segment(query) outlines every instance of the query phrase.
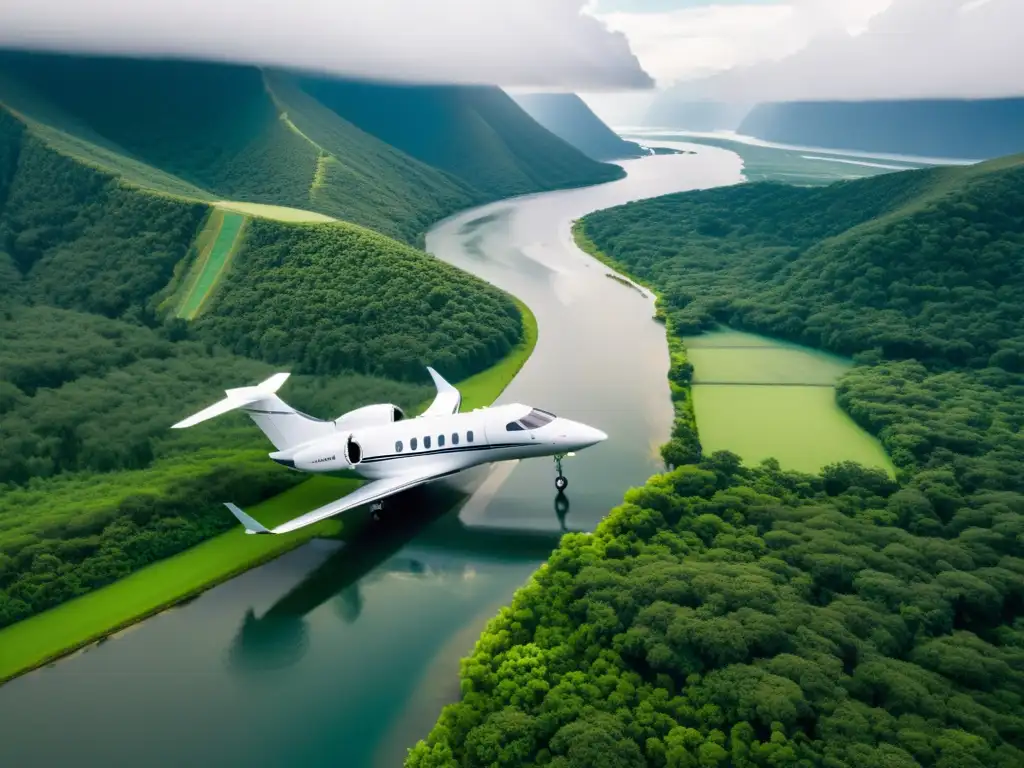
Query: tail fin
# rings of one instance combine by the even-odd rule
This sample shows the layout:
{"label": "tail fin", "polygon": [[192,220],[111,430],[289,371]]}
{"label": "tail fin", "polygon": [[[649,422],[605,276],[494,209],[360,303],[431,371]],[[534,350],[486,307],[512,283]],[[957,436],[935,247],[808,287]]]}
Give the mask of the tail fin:
{"label": "tail fin", "polygon": [[257,385],[226,390],[226,398],[173,425],[175,429],[186,428],[236,409],[244,410],[270,440],[278,451],[325,436],[335,431],[334,422],[322,421],[301,413],[287,404],[275,394],[288,378],[290,373],[278,373]]}

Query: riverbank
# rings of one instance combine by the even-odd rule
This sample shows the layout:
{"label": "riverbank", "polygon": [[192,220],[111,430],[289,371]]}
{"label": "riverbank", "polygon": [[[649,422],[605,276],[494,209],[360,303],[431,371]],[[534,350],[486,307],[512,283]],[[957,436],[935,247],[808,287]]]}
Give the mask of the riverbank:
{"label": "riverbank", "polygon": [[[316,537],[346,537],[359,529],[365,516],[358,512],[341,519],[329,519],[286,536],[247,536],[240,526],[176,555],[146,567],[116,582],[0,630],[0,684],[74,652],[196,596],[248,570],[264,564]],[[522,314],[523,338],[508,354],[493,366],[456,384],[463,396],[463,411],[491,404],[501,394],[532,354],[539,336],[537,320],[526,304],[512,297]],[[317,476],[248,510],[264,524],[276,525],[352,491],[362,483],[359,479]],[[418,413],[430,406],[428,401],[418,409]]]}
{"label": "riverbank", "polygon": [[[667,465],[695,462],[704,454],[726,449],[738,455],[751,467],[773,458],[785,469],[816,474],[829,464],[849,461],[882,469],[893,478],[897,470],[879,440],[857,425],[836,401],[836,384],[852,366],[852,362],[831,354],[791,343],[729,329],[684,337],[677,333],[658,305],[656,318],[665,323],[671,360],[669,376],[676,415],[671,441],[660,449]],[[572,235],[579,248],[658,297],[654,286],[626,272],[587,236],[581,220],[573,223]]]}
{"label": "riverbank", "polygon": [[669,369],[668,376],[674,415],[670,440],[658,449],[667,466],[674,466],[699,460],[702,451],[691,386],[693,371],[684,340],[675,332],[670,319],[666,316],[661,307],[659,294],[651,284],[621,271],[621,266],[601,251],[586,234],[581,219],[572,223],[572,236],[577,248],[618,273],[624,283],[637,290],[642,286],[655,297],[655,320],[665,326],[665,339],[669,352]]}

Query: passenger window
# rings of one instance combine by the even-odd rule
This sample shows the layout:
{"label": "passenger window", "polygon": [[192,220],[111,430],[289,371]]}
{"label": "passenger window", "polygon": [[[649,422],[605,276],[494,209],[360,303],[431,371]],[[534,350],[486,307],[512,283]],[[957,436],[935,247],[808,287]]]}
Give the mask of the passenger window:
{"label": "passenger window", "polygon": [[413,437],[410,441],[410,449],[414,451],[417,450],[418,443],[417,438]]}
{"label": "passenger window", "polygon": [[453,445],[458,445],[459,443],[459,437],[458,433],[452,433],[451,437],[451,441]]}
{"label": "passenger window", "polygon": [[431,445],[431,437],[426,435],[423,439],[424,447],[426,449],[430,449]]}
{"label": "passenger window", "polygon": [[445,439],[444,435],[440,435],[439,437],[438,435],[438,446],[440,447],[444,447],[445,443]]}
{"label": "passenger window", "polygon": [[510,432],[515,431],[523,431],[523,426],[516,422],[512,422],[506,425],[506,430]]}
{"label": "passenger window", "polygon": [[468,430],[467,433],[467,442],[472,443],[474,440],[474,435],[473,430]]}
{"label": "passenger window", "polygon": [[396,442],[395,447],[395,451],[398,452],[402,452],[403,450],[403,443],[401,440],[397,441]]}

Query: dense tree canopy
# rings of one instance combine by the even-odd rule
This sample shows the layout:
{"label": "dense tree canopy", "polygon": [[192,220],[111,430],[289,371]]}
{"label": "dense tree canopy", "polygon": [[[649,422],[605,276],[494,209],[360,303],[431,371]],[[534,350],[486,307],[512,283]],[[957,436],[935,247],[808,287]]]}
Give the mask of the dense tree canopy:
{"label": "dense tree canopy", "polygon": [[[446,708],[428,738],[411,749],[406,766],[709,767],[1010,768],[1024,764],[1024,383],[1017,354],[1024,334],[1024,173],[1013,159],[975,168],[896,174],[816,190],[757,184],[643,201],[587,216],[576,230],[579,243],[656,289],[672,346],[671,376],[677,419],[663,456],[676,468],[631,491],[592,535],[571,534],[488,627],[462,667],[462,698]],[[723,322],[857,355],[859,364],[838,384],[837,401],[865,428],[878,435],[900,470],[899,479],[850,463],[828,466],[817,477],[782,471],[776,461],[745,468],[733,453],[702,454],[687,395],[692,372],[679,337]]]}
{"label": "dense tree canopy", "polygon": [[900,491],[882,472],[838,465],[816,478],[783,472],[774,466],[743,469],[734,455],[721,453],[655,478],[630,492],[592,536],[569,533],[548,562],[489,626],[462,668],[462,701],[446,708],[430,737],[411,751],[408,766],[706,766],[963,766],[1012,768],[1024,760],[1024,494],[991,494],[951,512],[935,478],[923,475]]}
{"label": "dense tree canopy", "polygon": [[290,225],[255,219],[248,228],[244,248],[210,308],[197,322],[197,332],[203,337],[226,345],[237,353],[277,363],[296,363],[298,371],[320,374],[355,371],[407,380],[425,380],[424,365],[432,365],[454,380],[482,370],[505,355],[522,337],[522,323],[518,308],[504,293],[434,258],[365,229],[341,225]]}
{"label": "dense tree canopy", "polygon": [[[267,444],[248,418],[236,413],[188,431],[169,431],[169,425],[223,395],[224,387],[256,383],[275,370],[265,363],[222,353],[211,354],[204,343],[168,340],[168,333],[88,314],[47,307],[12,307],[0,327],[0,479],[0,627],[120,577],[139,567],[193,545],[234,523],[220,505],[226,497],[251,504],[301,481],[302,475],[282,470],[266,460]],[[370,402],[393,402],[410,409],[430,399],[431,387],[357,375],[325,377],[292,376],[283,394],[301,410],[327,419]]]}
{"label": "dense tree canopy", "polygon": [[705,330],[723,321],[845,354],[874,351],[887,358],[917,358],[927,362],[1024,370],[1018,355],[1024,346],[1024,274],[1019,265],[1024,244],[1024,159],[1017,157],[969,167],[898,173],[811,189],[768,183],[673,195],[601,211],[585,218],[585,232],[604,253],[639,277],[658,284],[666,312],[676,319],[680,332]]}

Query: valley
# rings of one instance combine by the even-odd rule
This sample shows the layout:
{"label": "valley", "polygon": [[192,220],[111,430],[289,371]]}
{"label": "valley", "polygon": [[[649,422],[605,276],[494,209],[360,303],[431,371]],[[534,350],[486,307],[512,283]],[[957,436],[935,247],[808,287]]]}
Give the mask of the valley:
{"label": "valley", "polygon": [[[589,766],[601,755],[630,764],[722,760],[724,746],[761,764],[899,754],[930,762],[932,745],[1003,767],[1016,761],[1020,578],[1022,342],[1019,274],[1021,157],[976,166],[905,171],[876,159],[734,153],[735,146],[679,143],[687,153],[601,164],[533,125],[498,88],[380,86],[237,67],[152,63],[124,71],[101,59],[75,70],[57,56],[32,69],[4,53],[0,70],[0,298],[4,298],[0,550],[0,680],[94,638],[104,640],[0,687],[0,715],[10,727],[0,762],[231,760],[417,766],[484,764],[499,751]],[[219,505],[228,496],[273,521],[351,489],[351,477],[306,481],[271,465],[241,417],[189,435],[167,435],[166,424],[216,391],[289,367],[297,405],[322,413],[384,397],[414,413],[430,395],[422,370],[430,362],[461,385],[465,406],[525,402],[599,426],[614,438],[568,461],[569,495],[556,496],[547,461],[497,464],[408,494],[383,526],[365,526],[359,515],[327,521],[297,538],[245,537]],[[138,109],[81,97],[111,75]],[[847,728],[854,719],[902,708],[900,726]],[[175,120],[186,94],[206,105],[201,128]],[[40,743],[40,729],[55,717],[69,724],[61,739]],[[948,735],[973,728],[982,734],[961,752]],[[394,118],[409,108],[423,117],[416,134]],[[740,184],[757,173],[806,185]],[[995,675],[1006,677],[1003,697],[987,695]],[[910,705],[900,687],[927,680]],[[456,658],[482,636],[454,681]],[[96,744],[115,721],[121,736]],[[157,82],[165,100],[145,100]]]}

